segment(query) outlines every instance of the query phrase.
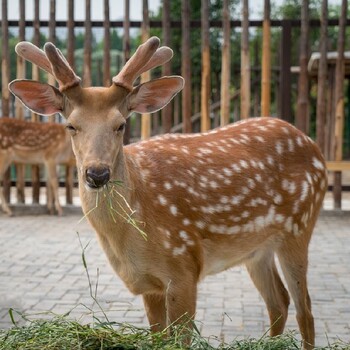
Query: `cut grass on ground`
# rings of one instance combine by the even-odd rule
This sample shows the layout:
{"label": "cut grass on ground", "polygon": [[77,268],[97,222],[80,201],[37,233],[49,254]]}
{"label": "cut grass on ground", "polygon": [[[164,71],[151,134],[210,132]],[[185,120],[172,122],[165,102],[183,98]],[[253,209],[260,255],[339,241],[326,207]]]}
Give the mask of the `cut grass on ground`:
{"label": "cut grass on ground", "polygon": [[[152,334],[147,328],[139,328],[124,324],[112,325],[108,323],[96,323],[95,326],[83,325],[64,316],[57,316],[49,320],[27,320],[27,326],[15,326],[8,330],[0,330],[0,350],[101,350],[131,350],[135,349],[150,350],[178,350],[182,349],[207,350],[296,350],[301,349],[301,344],[291,332],[281,336],[272,338],[264,336],[260,339],[247,339],[233,342],[229,344],[221,344],[217,346],[210,345],[207,339],[201,337],[198,332],[194,330],[191,346],[184,346],[180,328],[176,330],[173,337],[165,338],[163,333]],[[350,345],[340,341],[332,345],[317,349],[328,350],[340,350],[350,349]]]}

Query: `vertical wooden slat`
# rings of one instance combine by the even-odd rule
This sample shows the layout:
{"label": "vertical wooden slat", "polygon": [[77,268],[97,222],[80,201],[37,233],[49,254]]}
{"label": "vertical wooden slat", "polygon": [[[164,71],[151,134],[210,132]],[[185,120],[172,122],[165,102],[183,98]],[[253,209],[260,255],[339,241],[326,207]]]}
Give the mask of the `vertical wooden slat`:
{"label": "vertical wooden slat", "polygon": [[187,0],[182,0],[181,10],[182,16],[182,50],[181,73],[182,76],[185,80],[185,85],[182,91],[182,108],[183,130],[184,133],[190,133],[192,130],[191,118],[192,110],[192,95],[191,90],[192,86],[191,77],[191,67],[190,44],[190,2]]}
{"label": "vertical wooden slat", "polygon": [[[75,49],[74,21],[74,0],[68,0],[68,18],[67,22],[68,32],[67,57],[68,62],[73,69],[75,69],[75,59],[74,55]],[[73,194],[74,180],[73,176],[74,172],[74,166],[66,165],[65,177],[66,181],[65,185],[66,199],[66,204],[73,204]]]}
{"label": "vertical wooden slat", "polygon": [[328,24],[328,0],[323,0],[322,3],[321,19],[320,40],[320,57],[318,71],[317,99],[316,134],[316,140],[322,152],[325,153],[325,130],[327,115],[327,75],[328,73],[327,56]]}
{"label": "vertical wooden slat", "polygon": [[264,9],[263,32],[262,57],[262,61],[261,66],[262,66],[261,89],[261,116],[270,116],[271,92],[271,46],[270,42],[271,34],[270,11],[270,0],[264,0]]}
{"label": "vertical wooden slat", "polygon": [[111,47],[110,38],[110,17],[109,4],[109,0],[104,0],[104,46],[103,67],[103,85],[105,86],[109,86],[111,82],[110,77],[111,79],[110,67],[111,63],[110,54]]}
{"label": "vertical wooden slat", "polygon": [[296,127],[308,134],[309,130],[309,82],[308,71],[307,67],[309,58],[309,0],[305,0],[302,2],[301,15],[301,25],[300,48],[299,60],[300,70],[298,82],[298,88],[297,107],[295,123]]}
{"label": "vertical wooden slat", "polygon": [[[341,162],[343,155],[343,142],[344,120],[344,83],[345,61],[344,57],[345,45],[346,17],[347,19],[347,0],[342,0],[341,12],[339,20],[339,26],[337,48],[337,58],[335,74],[335,115],[334,150],[334,159]],[[333,188],[334,204],[335,209],[341,209],[342,189],[341,172],[334,172],[334,186]]]}
{"label": "vertical wooden slat", "polygon": [[210,78],[210,48],[209,25],[209,0],[202,0],[201,13],[201,27],[202,49],[202,62],[201,85],[201,131],[204,132],[210,130]]}
{"label": "vertical wooden slat", "polygon": [[[252,116],[261,116],[260,110],[261,104],[260,91],[261,85],[261,81],[260,83],[257,81],[261,80],[260,75],[260,71],[256,70],[252,73],[254,77],[254,81],[252,87],[252,96],[253,94],[252,100],[253,104],[252,109]],[[259,63],[260,41],[255,39],[253,45],[253,66],[255,67],[259,67]]]}
{"label": "vertical wooden slat", "polygon": [[[163,0],[163,10],[162,23],[163,45],[166,46],[171,46],[171,29],[170,24],[171,20],[170,11],[170,0]],[[173,102],[172,101],[162,109],[162,125],[163,133],[166,133],[170,132],[172,125],[172,106]],[[171,60],[167,62],[162,66],[162,75],[167,76],[171,75]]]}
{"label": "vertical wooden slat", "polygon": [[84,0],[86,1],[85,5],[85,30],[84,53],[83,76],[83,84],[86,88],[92,85],[91,68],[92,41],[91,17],[91,0]]}
{"label": "vertical wooden slat", "polygon": [[[123,39],[124,64],[129,60],[130,56],[130,2],[129,0],[125,0],[124,5],[125,9],[123,27],[124,34]],[[125,145],[129,144],[130,142],[130,136],[131,132],[130,127],[131,123],[130,121],[131,117],[130,116],[127,120],[126,128],[125,129],[123,141]]]}
{"label": "vertical wooden slat", "polygon": [[[7,0],[2,0],[2,57],[1,61],[2,77],[2,116],[9,116],[10,108],[10,97],[8,88],[8,84],[10,79],[10,68],[9,46],[8,23],[8,4]],[[3,188],[4,194],[6,201],[10,202],[10,188],[11,184],[10,177],[10,168],[5,173],[3,177]]]}
{"label": "vertical wooden slat", "polygon": [[2,116],[10,116],[10,97],[8,87],[9,82],[10,78],[10,71],[9,67],[10,67],[9,45],[8,24],[8,5],[7,0],[3,0],[2,3],[2,61],[2,68],[1,66],[2,72]]}
{"label": "vertical wooden slat", "polygon": [[222,126],[229,123],[230,115],[230,83],[231,71],[230,67],[231,63],[231,30],[230,21],[229,0],[223,0],[223,9],[222,13],[223,21],[223,35],[222,58],[221,83],[221,116],[220,123]]}
{"label": "vertical wooden slat", "polygon": [[[53,43],[57,42],[56,41],[56,20],[55,16],[56,12],[56,0],[50,0],[49,27],[49,41]],[[48,83],[51,85],[55,86],[56,84],[55,78],[50,74],[48,74]],[[55,120],[55,115],[49,116],[49,122],[54,122]]]}
{"label": "vertical wooden slat", "polygon": [[291,24],[290,20],[282,20],[282,26],[281,49],[281,57],[280,61],[281,69],[281,78],[280,82],[281,86],[281,95],[280,93],[281,100],[280,105],[281,109],[279,114],[281,118],[289,122],[292,122],[292,113],[291,90],[291,49],[290,40],[292,32],[291,29]]}
{"label": "vertical wooden slat", "polygon": [[242,25],[241,48],[241,119],[249,118],[250,114],[250,66],[249,43],[249,9],[248,0],[242,0]]}
{"label": "vertical wooden slat", "polygon": [[335,121],[334,123],[335,114],[334,97],[335,69],[335,65],[330,65],[328,68],[328,75],[327,84],[330,88],[327,89],[327,116],[325,130],[325,156],[328,161],[334,159],[332,154],[334,139],[333,134],[334,136],[334,127]]}
{"label": "vertical wooden slat", "polygon": [[[40,191],[40,167],[36,165],[32,165],[32,191],[33,203],[39,203]],[[34,2],[34,33],[33,44],[40,47],[40,24],[39,11],[40,1],[36,0]],[[32,80],[39,81],[39,67],[33,64],[32,67]],[[32,121],[39,121],[39,116],[33,112],[31,116]]]}
{"label": "vertical wooden slat", "polygon": [[[25,184],[25,166],[22,164],[16,164],[16,177],[17,199],[17,203],[25,203],[25,190],[24,192]],[[19,21],[19,41],[24,41],[25,39],[25,0],[19,0],[19,10],[20,14]],[[23,58],[17,55],[17,73],[16,75],[17,79],[25,79],[25,63]],[[15,117],[24,120],[24,105],[16,98],[15,104],[16,108],[15,109]]]}
{"label": "vertical wooden slat", "polygon": [[[19,19],[19,41],[24,41],[25,39],[25,0],[20,0],[19,3],[20,16]],[[25,64],[24,60],[21,56],[17,55],[17,64],[16,75],[17,79],[25,79]],[[15,104],[16,108],[15,109],[15,117],[20,119],[24,119],[24,106],[20,101],[19,99],[16,99]]]}
{"label": "vertical wooden slat", "polygon": [[[142,42],[144,42],[148,39],[150,35],[149,16],[148,4],[148,0],[143,0],[143,19],[141,27],[141,32]],[[149,138],[151,135],[151,115],[148,113],[146,113],[141,115],[141,139],[143,140]],[[141,76],[141,83],[145,82],[150,80],[151,76],[149,71],[145,71]]]}
{"label": "vertical wooden slat", "polygon": [[73,69],[74,71],[75,67],[75,60],[74,56],[75,46],[74,23],[74,0],[68,0],[68,19],[67,24],[68,30],[67,55],[67,59],[70,65]]}

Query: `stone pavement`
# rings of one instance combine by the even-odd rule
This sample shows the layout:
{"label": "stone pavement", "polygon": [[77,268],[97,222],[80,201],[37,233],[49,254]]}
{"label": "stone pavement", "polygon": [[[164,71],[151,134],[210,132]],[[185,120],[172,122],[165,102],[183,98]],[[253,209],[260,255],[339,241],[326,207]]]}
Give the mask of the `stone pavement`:
{"label": "stone pavement", "polygon": [[[47,312],[62,314],[71,310],[71,316],[87,323],[93,322],[92,313],[88,310],[93,308],[95,317],[103,317],[90,296],[89,285],[81,257],[82,252],[76,231],[79,233],[83,246],[88,245],[85,252],[93,293],[98,279],[97,298],[111,321],[126,322],[138,326],[148,326],[140,297],[131,295],[109,266],[92,230],[86,221],[78,223],[83,216],[75,210],[62,217],[46,216],[21,216],[9,218],[0,213],[0,329],[12,326],[7,309],[12,308],[30,315],[33,318],[53,316]],[[317,338],[317,345],[327,345],[327,338],[332,342],[338,338],[350,343],[350,212],[323,212],[317,225],[310,247],[309,287],[313,305]],[[198,294],[197,323],[204,336],[212,335],[229,342],[236,337],[260,337],[266,332],[269,326],[266,308],[244,267],[237,267],[218,275],[209,277],[201,283]],[[294,307],[291,303],[287,329],[297,330]]]}

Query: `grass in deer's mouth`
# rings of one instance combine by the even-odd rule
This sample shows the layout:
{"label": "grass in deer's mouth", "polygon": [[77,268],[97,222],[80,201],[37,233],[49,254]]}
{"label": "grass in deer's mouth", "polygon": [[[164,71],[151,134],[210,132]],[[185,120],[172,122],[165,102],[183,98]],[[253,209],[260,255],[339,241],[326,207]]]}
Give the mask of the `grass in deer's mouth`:
{"label": "grass in deer's mouth", "polygon": [[96,191],[96,199],[95,206],[89,211],[85,214],[83,218],[87,217],[88,215],[101,205],[105,207],[108,211],[112,219],[116,223],[121,219],[129,224],[137,230],[146,241],[147,239],[147,233],[140,227],[146,225],[142,222],[138,221],[135,217],[136,210],[132,209],[130,205],[125,197],[121,192],[119,188],[123,187],[123,182],[118,180],[109,181],[104,187],[102,191]]}

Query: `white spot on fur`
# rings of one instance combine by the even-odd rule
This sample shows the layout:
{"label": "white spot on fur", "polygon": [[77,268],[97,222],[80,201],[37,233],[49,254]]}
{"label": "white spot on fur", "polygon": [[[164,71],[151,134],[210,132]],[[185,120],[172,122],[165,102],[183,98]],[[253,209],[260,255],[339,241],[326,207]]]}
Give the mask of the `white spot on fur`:
{"label": "white spot on fur", "polygon": [[242,160],[240,160],[240,164],[242,168],[246,168],[246,170],[249,166],[247,162],[248,161]]}
{"label": "white spot on fur", "polygon": [[164,185],[165,189],[170,190],[172,189],[172,185],[168,182],[165,182]]}
{"label": "white spot on fur", "polygon": [[159,203],[164,206],[167,204],[167,200],[163,195],[159,194],[158,197]]}
{"label": "white spot on fur", "polygon": [[313,157],[312,163],[314,167],[320,170],[324,170],[324,166],[322,162],[315,157]]}
{"label": "white spot on fur", "polygon": [[176,216],[178,212],[178,210],[177,206],[176,206],[172,204],[169,208],[172,215]]}
{"label": "white spot on fur", "polygon": [[286,191],[291,194],[294,194],[296,191],[296,186],[295,182],[286,180],[285,178],[282,182],[282,189]]}
{"label": "white spot on fur", "polygon": [[185,244],[184,243],[181,247],[177,247],[173,249],[173,255],[176,256],[184,254],[186,250],[187,249]]}
{"label": "white spot on fur", "polygon": [[190,225],[190,223],[191,223],[189,219],[185,218],[184,220],[183,218],[183,225],[186,226]]}
{"label": "white spot on fur", "polygon": [[275,145],[276,152],[280,155],[284,154],[283,153],[283,146],[281,142],[279,141],[277,141]]}
{"label": "white spot on fur", "polygon": [[231,200],[231,204],[235,205],[239,205],[244,198],[242,195],[238,195],[236,196],[232,196]]}
{"label": "white spot on fur", "polygon": [[201,221],[196,221],[195,223],[196,227],[198,227],[200,229],[204,229],[206,225],[205,222]]}
{"label": "white spot on fur", "polygon": [[303,181],[302,184],[302,188],[300,200],[303,201],[305,200],[308,194],[309,190],[309,185],[307,181]]}
{"label": "white spot on fur", "polygon": [[294,148],[294,143],[292,139],[288,139],[288,149],[290,152],[294,152],[295,146]]}

